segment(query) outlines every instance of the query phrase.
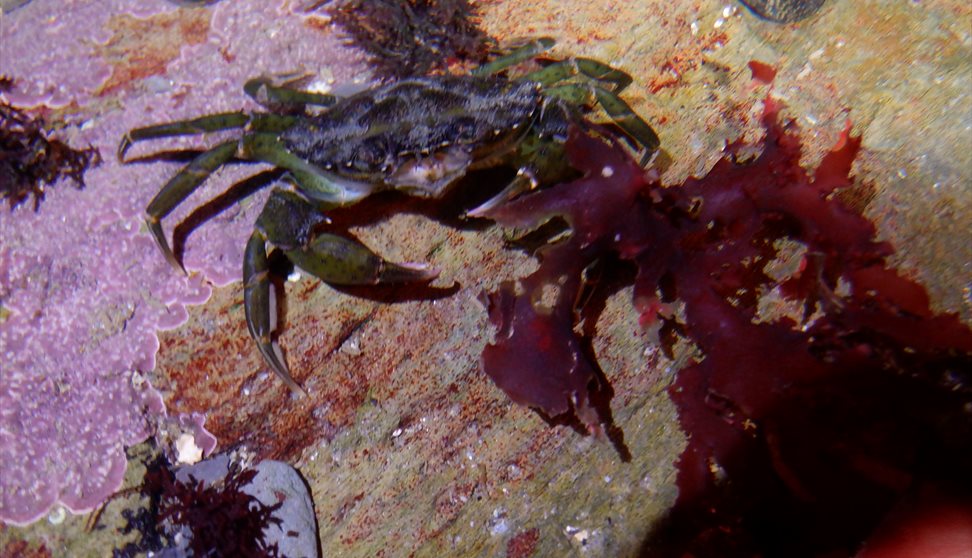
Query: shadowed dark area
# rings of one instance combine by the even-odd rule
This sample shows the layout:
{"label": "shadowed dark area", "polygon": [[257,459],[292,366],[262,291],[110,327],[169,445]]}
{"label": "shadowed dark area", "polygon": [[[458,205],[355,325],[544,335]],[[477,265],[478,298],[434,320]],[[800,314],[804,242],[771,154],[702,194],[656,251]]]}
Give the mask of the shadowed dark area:
{"label": "shadowed dark area", "polygon": [[222,193],[196,208],[181,222],[173,229],[172,238],[172,250],[178,260],[182,261],[186,242],[191,232],[210,219],[221,213],[242,200],[276,181],[283,175],[283,170],[274,169],[255,174],[235,184]]}
{"label": "shadowed dark area", "polygon": [[330,287],[338,291],[355,297],[383,303],[396,303],[421,300],[428,301],[446,298],[455,294],[462,287],[457,282],[447,287],[436,287],[425,284],[411,284],[405,285],[399,284],[356,286],[335,285]]}

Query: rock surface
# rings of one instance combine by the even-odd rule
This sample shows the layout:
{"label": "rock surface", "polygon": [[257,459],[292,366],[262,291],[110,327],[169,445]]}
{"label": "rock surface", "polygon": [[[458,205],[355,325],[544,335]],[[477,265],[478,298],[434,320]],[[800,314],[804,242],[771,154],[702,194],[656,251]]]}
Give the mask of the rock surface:
{"label": "rock surface", "polygon": [[[686,444],[666,389],[680,364],[665,358],[639,324],[627,289],[611,297],[597,322],[593,348],[615,393],[610,406],[633,458],[625,463],[609,441],[580,435],[567,426],[549,426],[535,414],[508,401],[479,370],[479,354],[492,335],[479,294],[536,269],[532,258],[504,248],[504,234],[498,229],[436,221],[419,212],[383,217],[381,201],[355,231],[366,244],[394,261],[429,261],[442,269],[442,297],[417,298],[394,288],[363,299],[304,278],[288,283],[287,318],[281,341],[294,374],[310,395],[296,400],[265,368],[245,330],[237,271],[247,231],[262,202],[257,195],[193,230],[185,241],[188,266],[219,286],[205,304],[190,309],[187,323],[164,333],[152,380],[172,413],[203,413],[222,447],[240,444],[261,456],[297,465],[313,491],[323,555],[510,556],[636,556],[676,499],[675,462]],[[617,3],[601,1],[565,4],[554,0],[484,4],[483,27],[499,39],[553,34],[559,41],[554,56],[581,55],[609,61],[635,76],[626,98],[656,127],[671,161],[661,180],[673,185],[713,167],[726,140],[760,140],[759,114],[768,88],[754,84],[748,64],[754,58],[778,69],[772,92],[800,124],[808,168],[814,168],[851,119],[864,144],[854,170],[859,186],[848,196],[898,250],[896,259],[928,288],[936,309],[957,312],[972,323],[972,149],[969,128],[972,117],[972,8],[958,0],[905,3],[830,1],[814,16],[785,26],[758,19],[735,3],[710,1]],[[295,1],[260,9],[255,2],[222,2],[212,6],[212,30],[197,44],[182,46],[178,57],[131,76],[133,89],[93,95],[111,73],[85,77],[75,94],[82,115],[102,115],[124,106],[125,121],[114,121],[99,143],[107,154],[126,125],[247,106],[239,84],[252,75],[303,69],[344,82],[368,72],[353,59],[313,58],[305,49],[314,39],[336,44],[338,36],[322,16],[299,14]],[[84,534],[79,517],[54,525],[43,521],[28,529],[0,528],[0,548],[26,543],[56,556],[77,555],[82,543],[105,549],[112,530]],[[134,199],[122,213],[133,218],[176,167],[166,163],[141,164],[110,186],[109,200]],[[54,83],[73,69],[19,60],[15,68],[42,83]],[[195,206],[217,195],[242,175],[228,168],[186,205]],[[101,44],[111,35],[102,22],[86,30]],[[167,227],[183,221],[192,210],[186,206],[169,218]],[[10,14],[10,20],[47,4],[35,2]],[[122,1],[105,10],[124,13],[137,9]],[[111,160],[103,172],[120,172]]]}

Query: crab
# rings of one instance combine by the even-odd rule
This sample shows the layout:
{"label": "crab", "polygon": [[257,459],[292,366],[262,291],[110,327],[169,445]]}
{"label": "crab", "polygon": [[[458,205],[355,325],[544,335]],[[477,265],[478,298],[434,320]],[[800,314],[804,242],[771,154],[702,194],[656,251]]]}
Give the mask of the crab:
{"label": "crab", "polygon": [[[287,187],[274,186],[245,247],[243,269],[244,309],[249,332],[269,367],[295,392],[304,393],[292,376],[274,336],[267,244],[282,252],[295,266],[329,284],[348,285],[432,281],[439,272],[428,265],[387,262],[358,241],[322,231],[328,209],[352,204],[380,190],[395,189],[414,196],[437,198],[470,170],[505,165],[519,170],[506,188],[466,215],[475,216],[538,185],[555,183],[569,172],[563,148],[571,125],[606,133],[620,132],[642,156],[643,167],[659,146],[657,133],[618,96],[633,80],[627,73],[588,57],[546,61],[546,65],[518,77],[507,77],[507,69],[536,58],[555,44],[551,38],[539,38],[465,74],[418,77],[378,86],[344,98],[299,90],[290,83],[277,84],[270,78],[255,78],[243,87],[267,112],[227,112],[133,129],[122,139],[117,152],[120,162],[135,141],[242,128],[242,134],[202,152],[170,179],[146,207],[146,225],[169,263],[185,272],[164,235],[160,222],[221,166],[231,161],[266,162],[282,170]],[[590,123],[584,115],[599,104],[615,125],[611,129]]]}

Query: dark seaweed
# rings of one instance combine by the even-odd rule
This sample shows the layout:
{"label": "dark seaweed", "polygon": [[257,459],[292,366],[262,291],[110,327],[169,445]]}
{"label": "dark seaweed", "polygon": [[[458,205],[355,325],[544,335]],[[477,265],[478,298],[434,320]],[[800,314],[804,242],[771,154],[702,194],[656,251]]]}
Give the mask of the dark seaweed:
{"label": "dark seaweed", "polygon": [[[23,202],[32,194],[34,210],[38,210],[45,194],[44,187],[53,184],[63,177],[69,178],[79,189],[84,187],[83,173],[91,166],[100,163],[100,155],[94,147],[78,150],[57,139],[49,138],[43,121],[28,114],[19,108],[0,100],[0,198],[6,198],[11,210]],[[0,91],[9,91],[13,85],[13,80],[6,76],[0,76]]]}
{"label": "dark seaweed", "polygon": [[180,532],[187,539],[194,556],[237,556],[245,558],[277,557],[280,553],[276,545],[267,545],[263,539],[264,529],[272,524],[280,526],[281,520],[272,515],[282,506],[282,501],[269,507],[241,489],[256,477],[256,469],[240,470],[234,467],[221,482],[206,485],[190,476],[188,482],[180,482],[161,455],[150,463],[141,489],[142,496],[147,499],[147,504],[135,510],[123,510],[122,514],[128,523],[122,530],[123,534],[139,532],[139,539],[115,550],[112,555],[117,558],[126,558],[180,546],[175,539]]}
{"label": "dark seaweed", "polygon": [[370,55],[370,60],[378,76],[387,79],[426,75],[433,71],[443,69],[456,60],[480,61],[486,56],[489,39],[477,25],[477,11],[467,0],[345,0],[334,3],[330,9],[333,18],[350,35],[352,43]]}

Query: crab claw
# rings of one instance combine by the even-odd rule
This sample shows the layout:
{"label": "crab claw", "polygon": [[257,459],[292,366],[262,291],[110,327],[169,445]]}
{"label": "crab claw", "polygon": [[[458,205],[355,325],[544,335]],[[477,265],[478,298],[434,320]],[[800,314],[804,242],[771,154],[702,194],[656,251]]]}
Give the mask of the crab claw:
{"label": "crab claw", "polygon": [[[439,275],[438,270],[425,264],[406,263],[400,264],[387,262],[357,242],[339,236],[326,234],[316,237],[307,247],[283,251],[295,265],[328,283],[350,285],[430,281]],[[247,244],[244,260],[244,304],[247,323],[251,335],[268,365],[293,391],[302,395],[307,394],[291,375],[279,347],[272,339],[273,318],[276,314],[271,293],[266,250],[266,237],[258,229],[251,236]]]}
{"label": "crab claw", "polygon": [[171,249],[165,236],[160,222],[158,218],[151,215],[147,215],[145,221],[148,230],[166,259],[166,261],[176,269],[182,271],[183,274],[187,274],[186,270],[181,261],[175,255],[172,249]]}
{"label": "crab claw", "polygon": [[[327,282],[335,284],[359,285],[406,282],[422,282],[434,279],[440,271],[427,265],[410,263],[397,264],[385,261],[357,242],[335,235],[319,235],[307,247],[283,251],[297,266]],[[257,230],[251,236],[247,244],[244,259],[244,308],[249,331],[269,367],[295,392],[301,395],[307,394],[291,375],[279,347],[272,338],[274,317],[276,313],[271,292],[266,250],[267,239],[261,231]]]}
{"label": "crab claw", "polygon": [[434,279],[440,273],[437,269],[421,263],[394,263],[386,261],[358,241],[334,234],[316,232],[328,221],[316,208],[295,193],[283,190],[274,190],[257,221],[257,228],[264,238],[283,251],[294,265],[328,283],[338,285],[371,285],[383,283],[422,282]]}
{"label": "crab claw", "polygon": [[517,173],[513,180],[499,193],[475,208],[466,212],[466,217],[487,217],[490,211],[505,202],[513,199],[522,193],[530,190],[536,187],[537,181],[532,171],[526,168],[521,168]]}
{"label": "crab claw", "polygon": [[362,244],[341,236],[330,234],[319,234],[304,248],[284,251],[295,265],[328,283],[339,285],[369,285],[410,282],[425,282],[436,278],[440,272],[437,268],[421,263],[395,263],[384,260]]}
{"label": "crab claw", "polygon": [[337,235],[316,232],[319,225],[326,223],[327,219],[305,200],[292,192],[277,189],[273,191],[257,221],[257,225],[246,246],[244,257],[244,308],[249,331],[269,367],[296,393],[306,394],[291,376],[279,347],[273,340],[275,310],[270,283],[266,246],[268,241],[282,251],[294,265],[330,284],[345,285],[372,285],[384,283],[427,282],[438,276],[439,270],[426,264],[388,262],[357,241]]}

